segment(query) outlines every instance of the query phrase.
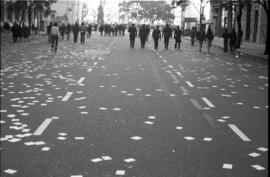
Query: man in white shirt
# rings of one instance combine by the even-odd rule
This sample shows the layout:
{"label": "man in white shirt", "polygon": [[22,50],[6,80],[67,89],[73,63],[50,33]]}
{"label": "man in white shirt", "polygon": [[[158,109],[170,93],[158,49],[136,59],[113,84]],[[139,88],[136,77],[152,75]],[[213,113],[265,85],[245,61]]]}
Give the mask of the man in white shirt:
{"label": "man in white shirt", "polygon": [[59,28],[56,22],[55,22],[51,29],[51,37],[52,41],[51,48],[53,52],[53,49],[56,53],[57,49],[58,41],[59,32]]}

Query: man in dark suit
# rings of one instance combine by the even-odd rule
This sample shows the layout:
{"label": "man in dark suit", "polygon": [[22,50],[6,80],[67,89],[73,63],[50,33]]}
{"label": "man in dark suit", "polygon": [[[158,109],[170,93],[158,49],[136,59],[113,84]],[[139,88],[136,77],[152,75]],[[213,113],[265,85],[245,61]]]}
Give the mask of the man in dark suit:
{"label": "man in dark suit", "polygon": [[178,48],[176,49],[180,50],[181,38],[182,32],[179,27],[178,25],[177,28],[174,33],[175,45],[175,49]]}
{"label": "man in dark suit", "polygon": [[158,48],[158,40],[162,39],[161,38],[161,33],[159,29],[159,26],[156,26],[156,30],[155,28],[153,32],[152,31],[152,36],[154,40],[154,46],[157,51]]}
{"label": "man in dark suit", "polygon": [[130,36],[130,47],[133,48],[134,48],[135,38],[137,35],[137,30],[135,26],[134,25],[133,23],[132,25],[129,29],[128,32],[130,33],[129,38]]}
{"label": "man in dark suit", "polygon": [[169,41],[169,40],[172,36],[172,30],[167,23],[166,26],[163,30],[163,35],[162,36],[164,37],[164,41],[165,49],[168,49]]}

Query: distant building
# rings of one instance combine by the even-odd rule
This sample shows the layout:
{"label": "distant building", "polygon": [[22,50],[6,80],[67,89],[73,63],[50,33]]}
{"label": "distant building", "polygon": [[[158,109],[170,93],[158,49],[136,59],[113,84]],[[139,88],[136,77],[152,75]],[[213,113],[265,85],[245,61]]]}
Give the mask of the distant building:
{"label": "distant building", "polygon": [[[15,21],[19,23],[21,21],[23,14],[23,7],[14,7],[13,5],[14,1],[11,1],[1,0],[1,21],[4,22],[8,22],[11,26]],[[31,8],[26,10],[24,15],[25,15],[22,22],[29,26],[30,24],[30,27],[33,23],[38,29],[38,30],[43,31],[45,30],[45,19],[48,18],[44,16],[44,12],[38,8],[33,5]],[[31,3],[31,1],[27,1],[26,4],[28,7]]]}
{"label": "distant building", "polygon": [[79,0],[59,0],[51,6],[52,10],[55,10],[56,13],[53,16],[52,15],[50,20],[54,21],[59,21],[59,20],[63,23],[69,23],[74,24],[77,20],[79,23],[80,15],[79,11],[78,9],[80,8],[80,4]]}
{"label": "distant building", "polygon": [[[257,43],[265,43],[266,37],[267,23],[267,19],[266,14],[262,6],[255,2],[250,0],[251,1],[245,1],[245,5],[242,11],[241,24],[243,35],[242,40],[244,40]],[[234,10],[233,9],[230,13],[230,8],[228,7],[237,8],[237,6],[236,2],[227,0],[228,1],[211,1],[211,18],[213,22],[213,29],[216,35],[220,36],[224,30],[224,28],[228,28],[228,31],[232,31],[230,30],[235,27],[236,31],[238,27],[237,23],[236,14]]]}

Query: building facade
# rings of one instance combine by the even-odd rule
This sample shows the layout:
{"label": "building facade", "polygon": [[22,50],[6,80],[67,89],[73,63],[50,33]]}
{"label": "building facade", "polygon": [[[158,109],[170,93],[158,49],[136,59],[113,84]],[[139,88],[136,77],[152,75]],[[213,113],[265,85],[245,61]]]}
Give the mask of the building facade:
{"label": "building facade", "polygon": [[[241,20],[241,27],[243,34],[242,40],[258,43],[265,43],[266,37],[267,23],[267,19],[265,11],[261,5],[252,0],[245,1],[243,5]],[[221,1],[214,0],[216,1],[211,1],[211,20],[213,23],[213,29],[215,34],[219,36],[223,33],[225,27],[230,32],[233,27],[238,31],[237,19],[237,15],[239,12],[239,5],[237,1],[229,0],[225,1]]]}

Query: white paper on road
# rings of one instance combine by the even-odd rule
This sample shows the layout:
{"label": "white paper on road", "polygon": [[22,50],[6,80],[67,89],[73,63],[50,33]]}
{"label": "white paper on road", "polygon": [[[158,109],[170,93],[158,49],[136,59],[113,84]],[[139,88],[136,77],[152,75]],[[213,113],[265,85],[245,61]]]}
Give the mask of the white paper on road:
{"label": "white paper on road", "polygon": [[96,159],[91,159],[92,162],[96,163],[104,160],[100,158],[94,158]]}
{"label": "white paper on road", "polygon": [[6,169],[4,172],[8,174],[13,174],[17,173],[17,170],[11,169]]}
{"label": "white paper on road", "polygon": [[259,147],[259,148],[256,149],[263,152],[269,151],[268,150],[268,148],[263,147]]}
{"label": "white paper on road", "polygon": [[253,165],[251,166],[257,170],[265,170],[265,168],[261,166],[256,164],[257,165]]}
{"label": "white paper on road", "polygon": [[127,158],[129,159],[124,159],[125,162],[130,163],[136,161],[134,158]]}
{"label": "white paper on road", "polygon": [[193,140],[196,139],[190,136],[186,136],[188,137],[183,137],[187,140]]}
{"label": "white paper on road", "polygon": [[150,121],[146,121],[143,123],[151,125],[155,123]]}
{"label": "white paper on road", "polygon": [[102,156],[101,158],[106,161],[111,160],[113,159],[109,156]]}
{"label": "white paper on road", "polygon": [[157,117],[153,116],[148,116],[149,119],[155,119]]}
{"label": "white paper on road", "polygon": [[212,141],[212,138],[208,137],[206,137],[202,140],[207,141]]}
{"label": "white paper on road", "polygon": [[131,137],[131,139],[136,140],[140,140],[144,138],[137,136],[133,136],[135,137]]}
{"label": "white paper on road", "polygon": [[231,164],[223,164],[223,168],[226,169],[232,169],[233,165]]}
{"label": "white paper on road", "polygon": [[260,156],[260,154],[255,152],[250,153],[248,155],[252,157],[256,157]]}
{"label": "white paper on road", "polygon": [[68,138],[62,137],[57,137],[58,140],[66,140]]}
{"label": "white paper on road", "polygon": [[50,149],[50,147],[44,147],[40,150],[45,151],[49,151]]}
{"label": "white paper on road", "polygon": [[116,173],[116,175],[125,175],[125,170],[117,170]]}
{"label": "white paper on road", "polygon": [[181,130],[183,129],[183,127],[177,126],[176,129]]}

